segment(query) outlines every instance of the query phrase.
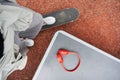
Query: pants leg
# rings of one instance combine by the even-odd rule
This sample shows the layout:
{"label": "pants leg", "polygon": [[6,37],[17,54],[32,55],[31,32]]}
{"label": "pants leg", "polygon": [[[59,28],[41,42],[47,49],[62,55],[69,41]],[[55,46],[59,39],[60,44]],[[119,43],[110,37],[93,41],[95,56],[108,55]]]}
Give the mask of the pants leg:
{"label": "pants leg", "polygon": [[2,3],[4,5],[9,5],[23,8],[27,10],[29,10],[33,12],[33,20],[30,26],[27,30],[23,31],[22,30],[19,34],[19,36],[26,38],[29,38],[34,39],[40,31],[42,27],[44,24],[43,18],[42,15],[32,10],[22,6],[18,5],[14,3],[6,2]]}
{"label": "pants leg", "polygon": [[25,53],[27,53],[28,49],[25,45],[23,41],[21,41],[19,37],[21,36],[21,37],[33,39],[37,36],[40,31],[42,27],[44,22],[43,19],[42,15],[38,13],[34,12],[33,13],[33,20],[30,26],[27,30],[19,32],[15,32],[15,37],[14,38],[15,42],[14,40],[15,44],[17,44],[19,46],[20,50],[20,52],[24,54]]}
{"label": "pants leg", "polygon": [[28,48],[25,46],[24,42],[20,40],[19,36],[19,32],[15,32],[14,40],[15,44],[19,46],[19,52],[23,54],[21,55],[26,55],[24,54],[28,52]]}
{"label": "pants leg", "polygon": [[33,12],[33,20],[31,24],[27,30],[20,32],[15,32],[15,37],[14,38],[15,42],[14,40],[15,44],[17,44],[19,46],[21,54],[22,53],[27,53],[25,52],[29,50],[28,49],[25,45],[23,41],[20,40],[19,36],[23,36],[22,37],[34,39],[40,31],[44,23],[42,15],[25,7],[18,5],[15,3],[5,2],[5,1],[1,3],[4,5],[9,5],[23,8],[29,10]]}
{"label": "pants leg", "polygon": [[33,20],[30,26],[27,30],[23,31],[22,31],[18,34],[22,37],[33,39],[37,36],[41,29],[44,23],[42,15],[38,13],[34,12],[33,13]]}

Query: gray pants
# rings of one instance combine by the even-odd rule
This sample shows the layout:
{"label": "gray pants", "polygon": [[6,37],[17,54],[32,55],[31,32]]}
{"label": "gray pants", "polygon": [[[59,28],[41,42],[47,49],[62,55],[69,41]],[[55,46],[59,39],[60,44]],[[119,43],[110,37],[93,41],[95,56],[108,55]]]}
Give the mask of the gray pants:
{"label": "gray pants", "polygon": [[20,52],[23,53],[24,49],[28,48],[25,46],[23,41],[21,41],[19,37],[27,38],[32,39],[33,39],[37,36],[41,29],[43,25],[44,21],[43,22],[43,17],[41,16],[42,15],[35,12],[33,12],[33,20],[31,24],[27,30],[19,32],[15,32],[15,34],[14,41],[15,39],[15,44],[19,45],[20,49]]}
{"label": "gray pants", "polygon": [[[27,30],[19,32],[15,32],[15,35],[14,40],[15,44],[19,45],[20,49],[20,52],[23,53],[25,51],[27,50],[24,50],[28,48],[24,45],[24,42],[20,40],[20,36],[26,38],[34,39],[40,31],[44,23],[42,15],[36,12],[31,10],[33,13],[33,20],[31,24]],[[1,4],[5,5],[9,5],[14,6],[21,7],[25,9],[29,9],[28,8],[15,4],[15,3],[3,1]]]}

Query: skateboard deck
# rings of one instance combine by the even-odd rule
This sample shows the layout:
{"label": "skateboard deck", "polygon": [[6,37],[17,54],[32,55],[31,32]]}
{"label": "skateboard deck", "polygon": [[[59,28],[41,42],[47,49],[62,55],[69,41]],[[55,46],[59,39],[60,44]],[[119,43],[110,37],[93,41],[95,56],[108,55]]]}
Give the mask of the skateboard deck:
{"label": "skateboard deck", "polygon": [[48,13],[42,16],[45,17],[43,18],[50,16],[51,16],[55,17],[56,21],[54,24],[50,25],[46,25],[42,27],[42,30],[47,29],[58,26],[71,22],[72,22],[78,18],[79,16],[79,11],[75,8],[64,8],[66,9],[56,11],[54,12]]}

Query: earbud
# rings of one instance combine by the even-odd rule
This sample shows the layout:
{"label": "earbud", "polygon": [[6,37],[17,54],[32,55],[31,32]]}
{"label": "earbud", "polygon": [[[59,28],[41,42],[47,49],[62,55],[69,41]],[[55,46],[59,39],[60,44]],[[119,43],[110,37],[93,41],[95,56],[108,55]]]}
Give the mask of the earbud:
{"label": "earbud", "polygon": [[59,51],[58,49],[57,57],[59,62],[62,63],[63,63],[63,60],[62,55],[66,55],[69,54],[69,51],[64,49],[60,49]]}
{"label": "earbud", "polygon": [[59,62],[62,63],[63,63],[63,59],[61,54],[59,53],[58,52],[57,57]]}

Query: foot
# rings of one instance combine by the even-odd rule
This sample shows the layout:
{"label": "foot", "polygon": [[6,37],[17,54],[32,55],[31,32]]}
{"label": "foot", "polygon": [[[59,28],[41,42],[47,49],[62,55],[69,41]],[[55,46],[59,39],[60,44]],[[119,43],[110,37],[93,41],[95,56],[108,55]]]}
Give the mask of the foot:
{"label": "foot", "polygon": [[32,47],[34,44],[34,40],[26,38],[26,39],[23,40],[23,41],[25,45],[25,46],[30,47]]}
{"label": "foot", "polygon": [[47,17],[43,19],[45,23],[45,25],[51,25],[55,23],[56,21],[56,19],[54,17],[50,16],[48,17]]}

